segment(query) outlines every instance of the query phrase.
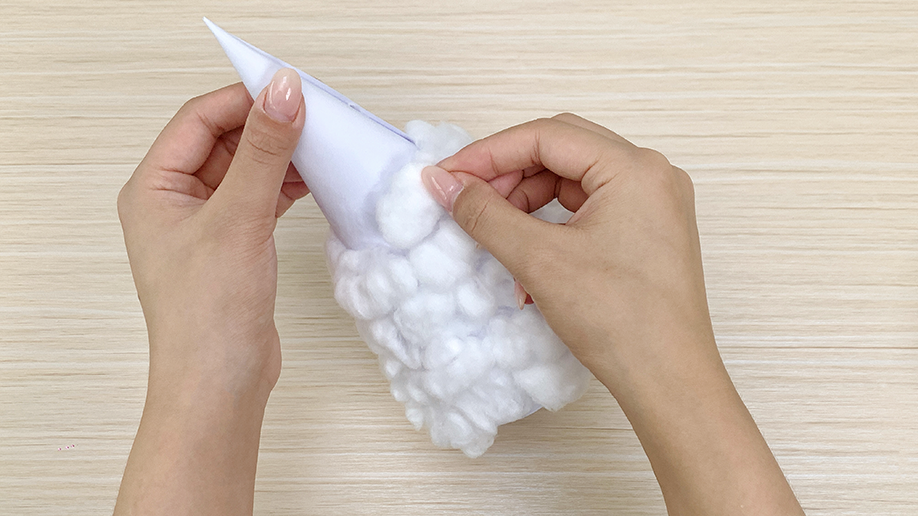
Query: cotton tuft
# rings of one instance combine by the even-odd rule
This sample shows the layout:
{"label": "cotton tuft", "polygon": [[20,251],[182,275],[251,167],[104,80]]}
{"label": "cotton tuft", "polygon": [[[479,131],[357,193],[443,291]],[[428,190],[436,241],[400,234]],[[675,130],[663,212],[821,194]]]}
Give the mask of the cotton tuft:
{"label": "cotton tuft", "polygon": [[384,244],[349,250],[333,232],[327,241],[327,255],[333,279],[335,299],[355,319],[360,335],[377,357],[395,399],[404,404],[406,416],[416,429],[426,428],[435,446],[461,449],[469,457],[479,457],[492,445],[499,426],[522,418],[543,407],[554,411],[579,398],[587,387],[590,374],[553,332],[533,304],[520,311],[515,301],[512,275],[488,252],[479,248],[424,188],[420,175],[422,168],[455,153],[473,139],[459,127],[449,124],[431,125],[422,121],[411,121],[405,131],[420,148],[410,163],[393,174],[375,204],[375,220]]}

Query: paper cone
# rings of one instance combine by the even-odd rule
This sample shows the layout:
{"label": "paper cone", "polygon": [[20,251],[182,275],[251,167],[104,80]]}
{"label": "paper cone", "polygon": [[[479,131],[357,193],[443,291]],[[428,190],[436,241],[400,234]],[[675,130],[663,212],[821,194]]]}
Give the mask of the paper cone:
{"label": "paper cone", "polygon": [[[389,176],[409,162],[417,150],[415,143],[404,133],[364,109],[313,77],[297,69],[301,79],[306,108],[304,129],[292,160],[336,234],[349,248],[358,249],[383,242],[373,217],[376,201]],[[205,17],[204,21],[214,34],[253,98],[261,92],[279,69],[293,67],[223,30]]]}

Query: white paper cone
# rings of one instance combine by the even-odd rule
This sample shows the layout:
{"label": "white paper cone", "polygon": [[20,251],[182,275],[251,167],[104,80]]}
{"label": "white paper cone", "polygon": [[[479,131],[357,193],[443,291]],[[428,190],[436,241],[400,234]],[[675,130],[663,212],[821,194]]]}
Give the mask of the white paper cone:
{"label": "white paper cone", "polygon": [[[304,130],[292,160],[337,236],[350,248],[358,249],[383,242],[373,217],[376,199],[389,176],[409,162],[417,150],[416,145],[406,134],[360,107],[339,93],[297,68],[301,78],[306,107]],[[283,68],[295,68],[228,33],[205,18],[205,22],[214,34],[254,99],[263,90],[277,71]]]}

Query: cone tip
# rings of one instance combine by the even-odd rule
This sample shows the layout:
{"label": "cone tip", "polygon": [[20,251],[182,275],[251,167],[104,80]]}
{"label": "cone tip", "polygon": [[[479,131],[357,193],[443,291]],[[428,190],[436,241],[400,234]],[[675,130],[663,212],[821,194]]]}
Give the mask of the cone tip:
{"label": "cone tip", "polygon": [[219,32],[223,32],[222,29],[206,17],[202,17],[202,19],[205,24],[212,32],[216,34],[219,30]]}

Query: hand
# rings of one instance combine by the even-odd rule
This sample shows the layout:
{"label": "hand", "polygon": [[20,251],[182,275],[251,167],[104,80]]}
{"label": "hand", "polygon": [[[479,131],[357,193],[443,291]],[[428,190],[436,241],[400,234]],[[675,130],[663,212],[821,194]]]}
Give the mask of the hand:
{"label": "hand", "polygon": [[273,234],[277,218],[309,191],[289,161],[304,125],[305,108],[298,74],[290,69],[280,71],[254,102],[240,83],[189,101],[166,126],[119,195],[118,207],[134,279],[148,328],[150,348],[150,374],[144,414],[126,470],[116,510],[145,511],[153,508],[168,514],[251,511],[255,465],[263,409],[280,373],[281,356],[274,316],[277,278],[277,261]]}
{"label": "hand", "polygon": [[119,196],[118,206],[131,266],[151,339],[151,387],[171,388],[205,380],[234,393],[245,393],[256,387],[264,396],[276,382],[280,366],[279,342],[273,318],[276,289],[276,258],[273,235],[277,217],[309,191],[289,161],[302,127],[304,107],[297,76],[292,82],[282,75],[280,89],[288,84],[297,86],[296,97],[281,101],[277,110],[288,110],[273,117],[256,102],[256,108],[241,82],[187,102],[160,135]]}
{"label": "hand", "polygon": [[[475,143],[438,165],[456,176],[434,168],[424,170],[426,184],[450,183],[433,190],[463,228],[501,261],[528,292],[554,330],[588,368],[615,393],[627,388],[637,375],[650,375],[688,360],[719,361],[708,312],[695,216],[692,182],[684,171],[672,166],[659,152],[638,148],[611,131],[576,116],[567,114],[514,127]],[[527,215],[555,198],[575,215],[563,226],[549,224]]]}
{"label": "hand", "polygon": [[[799,505],[726,372],[716,347],[707,305],[691,178],[658,152],[637,147],[612,131],[576,116],[565,114],[513,127],[472,144],[422,173],[425,184],[461,227],[505,265],[531,297],[556,333],[619,401],[647,452],[671,514],[800,513]],[[554,225],[527,215],[555,198],[574,214],[566,225]]]}

